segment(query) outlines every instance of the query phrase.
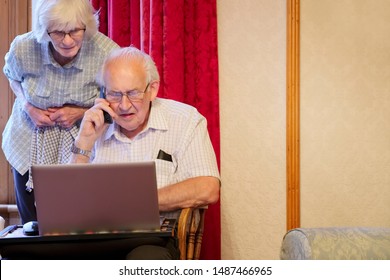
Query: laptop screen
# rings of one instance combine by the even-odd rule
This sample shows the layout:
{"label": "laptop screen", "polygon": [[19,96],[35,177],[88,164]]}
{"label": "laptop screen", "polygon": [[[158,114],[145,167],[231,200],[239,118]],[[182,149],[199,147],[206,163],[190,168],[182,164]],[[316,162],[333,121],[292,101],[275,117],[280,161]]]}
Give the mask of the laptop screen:
{"label": "laptop screen", "polygon": [[108,233],[142,231],[154,231],[160,229],[160,219],[158,205],[156,176],[155,161],[126,163],[43,165],[32,165],[32,173],[40,235],[58,235],[98,233]]}

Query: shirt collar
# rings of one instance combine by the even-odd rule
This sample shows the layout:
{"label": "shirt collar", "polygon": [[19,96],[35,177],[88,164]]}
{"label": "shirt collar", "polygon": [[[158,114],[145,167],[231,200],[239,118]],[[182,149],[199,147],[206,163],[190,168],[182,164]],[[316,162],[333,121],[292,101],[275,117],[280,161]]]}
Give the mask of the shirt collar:
{"label": "shirt collar", "polygon": [[52,59],[54,62],[54,58],[53,60],[49,47],[49,43],[51,42],[41,43],[41,50],[43,58],[43,64],[52,64]]}
{"label": "shirt collar", "polygon": [[155,99],[152,103],[151,110],[147,127],[148,128],[159,130],[168,130],[168,127],[166,118],[162,107],[162,103],[160,98],[155,98]]}

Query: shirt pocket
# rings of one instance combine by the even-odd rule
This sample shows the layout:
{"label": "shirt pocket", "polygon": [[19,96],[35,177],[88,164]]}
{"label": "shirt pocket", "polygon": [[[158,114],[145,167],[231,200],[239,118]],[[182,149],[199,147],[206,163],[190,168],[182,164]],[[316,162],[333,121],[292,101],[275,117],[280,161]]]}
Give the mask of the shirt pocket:
{"label": "shirt pocket", "polygon": [[173,162],[165,160],[157,159],[155,160],[156,166],[156,173],[158,189],[159,188],[175,183],[176,183],[175,176],[175,174],[176,168]]}

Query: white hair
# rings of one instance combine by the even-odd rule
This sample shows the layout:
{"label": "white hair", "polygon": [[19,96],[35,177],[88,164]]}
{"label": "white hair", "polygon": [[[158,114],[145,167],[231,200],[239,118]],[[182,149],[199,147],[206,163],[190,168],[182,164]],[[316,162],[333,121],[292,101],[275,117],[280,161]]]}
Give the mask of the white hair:
{"label": "white hair", "polygon": [[84,39],[88,40],[94,36],[97,33],[99,24],[99,13],[95,11],[89,0],[38,0],[34,10],[34,19],[32,29],[38,42],[41,43],[50,41],[49,35],[47,34],[48,30],[66,31],[73,30],[81,25],[86,27]]}
{"label": "white hair", "polygon": [[118,62],[126,62],[130,63],[135,61],[139,63],[144,67],[147,78],[147,82],[157,81],[161,80],[159,75],[158,70],[152,58],[146,53],[133,46],[128,46],[130,47],[126,47],[115,49],[107,56],[97,77],[97,81],[100,85],[104,85],[104,74],[109,64],[110,65],[115,64]]}

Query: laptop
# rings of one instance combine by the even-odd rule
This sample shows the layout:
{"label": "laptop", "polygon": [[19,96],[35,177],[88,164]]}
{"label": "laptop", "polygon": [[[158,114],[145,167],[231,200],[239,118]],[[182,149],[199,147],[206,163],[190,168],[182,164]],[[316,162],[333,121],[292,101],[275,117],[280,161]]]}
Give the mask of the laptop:
{"label": "laptop", "polygon": [[33,165],[32,170],[39,232],[40,236],[57,235],[72,235],[106,233],[118,233],[137,232],[160,231],[163,220],[160,216],[158,206],[156,174],[155,161],[146,162],[91,164]]}

